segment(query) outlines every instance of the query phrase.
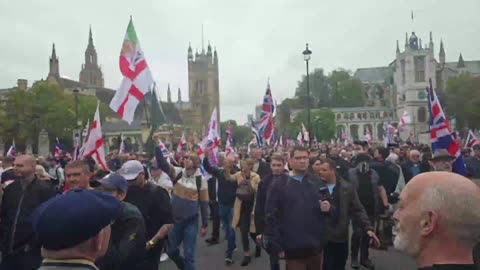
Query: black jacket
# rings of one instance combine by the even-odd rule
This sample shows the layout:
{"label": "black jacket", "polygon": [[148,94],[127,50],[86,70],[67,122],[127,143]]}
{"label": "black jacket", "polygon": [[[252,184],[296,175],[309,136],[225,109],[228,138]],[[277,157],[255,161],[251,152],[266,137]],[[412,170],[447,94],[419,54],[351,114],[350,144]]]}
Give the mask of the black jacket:
{"label": "black jacket", "polygon": [[272,185],[267,197],[265,212],[265,227],[264,236],[270,244],[272,253],[275,254],[283,250],[287,259],[304,258],[316,255],[322,251],[325,244],[326,230],[326,217],[321,211],[319,201],[319,195],[318,190],[325,185],[320,179],[308,174],[301,181],[293,180],[288,176],[278,180]]}
{"label": "black jacket", "polygon": [[268,193],[272,184],[278,180],[283,181],[287,181],[288,176],[287,174],[283,174],[275,176],[272,173],[264,178],[262,178],[258,186],[256,195],[255,210],[254,214],[256,233],[263,234],[265,225],[265,206],[267,198]]}
{"label": "black jacket", "polygon": [[268,163],[262,160],[259,161],[259,166],[257,171],[256,172],[260,177],[262,179],[271,174],[272,174],[271,168]]}
{"label": "black jacket", "polygon": [[[34,239],[34,235],[31,222],[31,215],[38,206],[49,199],[55,196],[55,191],[47,182],[39,180],[35,177],[34,181],[25,187],[23,186],[24,181],[18,179],[6,187],[3,194],[0,216],[0,234],[1,246],[3,254],[15,253],[25,249],[27,246],[32,249],[36,249],[39,253],[40,247]],[[18,218],[16,224],[15,232],[12,249],[10,249],[12,235],[15,223],[15,219],[18,210]]]}
{"label": "black jacket", "polygon": [[143,258],[145,251],[145,244],[147,240],[145,235],[146,231],[144,220],[142,215],[137,207],[127,202],[124,202],[124,207],[120,215],[111,226],[111,236],[108,250],[105,256],[96,262],[99,269],[106,270],[128,270],[135,269],[135,265]]}
{"label": "black jacket", "polygon": [[[235,200],[236,196],[237,182],[233,181],[226,180],[225,173],[224,169],[218,169],[211,166],[210,165],[207,158],[203,158],[203,165],[206,171],[210,174],[215,177],[218,184],[218,192],[217,190],[218,197],[218,201],[221,205],[233,207]],[[234,167],[231,172],[231,174],[235,174],[238,170]]]}
{"label": "black jacket", "polygon": [[337,175],[341,176],[342,178],[346,179],[348,175],[348,171],[351,167],[350,163],[346,160],[340,157],[336,157],[338,158],[332,158],[332,160],[336,162],[336,169]]}
{"label": "black jacket", "polygon": [[366,231],[373,230],[373,228],[365,211],[358,197],[358,194],[353,186],[342,179],[337,178],[336,186],[334,187],[330,202],[334,210],[334,213],[328,217],[327,226],[327,240],[333,242],[346,242],[349,238],[349,223],[351,219],[362,228]]}
{"label": "black jacket", "polygon": [[379,162],[375,161],[370,164],[370,168],[376,171],[379,176],[380,183],[385,189],[388,199],[389,203],[395,203],[397,199],[393,195],[397,186],[400,173],[400,169],[394,164],[388,161]]}
{"label": "black jacket", "polygon": [[135,186],[130,186],[125,201],[134,205],[139,209],[143,216],[145,223],[147,240],[150,240],[158,231],[163,225],[173,223],[172,209],[168,192],[164,189],[149,182],[147,182],[143,187]]}

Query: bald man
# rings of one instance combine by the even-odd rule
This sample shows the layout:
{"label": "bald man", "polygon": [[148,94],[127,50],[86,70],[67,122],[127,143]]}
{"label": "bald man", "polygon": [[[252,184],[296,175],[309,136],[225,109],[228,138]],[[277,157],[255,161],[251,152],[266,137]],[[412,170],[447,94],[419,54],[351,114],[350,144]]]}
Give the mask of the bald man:
{"label": "bald man", "polygon": [[396,223],[394,246],[414,258],[419,269],[476,269],[473,263],[472,249],[477,242],[480,236],[480,189],[468,179],[460,175],[448,172],[431,172],[416,175],[405,187],[400,196],[398,207],[393,217]]}
{"label": "bald man", "polygon": [[33,156],[29,155],[23,155],[17,157],[14,162],[14,168],[16,179],[14,182],[6,187],[2,201],[0,216],[0,245],[3,257],[2,261],[0,265],[0,269],[33,270],[38,268],[41,262],[40,247],[34,238],[31,221],[30,217],[36,207],[42,203],[55,196],[55,191],[47,182],[39,180],[35,175],[35,168],[36,162]]}

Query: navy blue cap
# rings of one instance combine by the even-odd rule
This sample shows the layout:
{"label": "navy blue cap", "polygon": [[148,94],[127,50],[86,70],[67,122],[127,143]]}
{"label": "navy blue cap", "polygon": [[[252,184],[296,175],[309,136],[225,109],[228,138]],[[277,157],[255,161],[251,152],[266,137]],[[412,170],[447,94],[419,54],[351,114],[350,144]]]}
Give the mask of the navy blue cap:
{"label": "navy blue cap", "polygon": [[107,193],[91,190],[74,190],[55,197],[40,205],[34,212],[32,218],[33,229],[41,245],[45,248],[51,250],[59,250],[73,247],[95,236],[104,228],[113,222],[118,216],[124,207],[116,198]]}
{"label": "navy blue cap", "polygon": [[106,176],[102,179],[98,180],[92,182],[93,185],[90,186],[94,187],[97,186],[101,186],[105,189],[111,191],[121,191],[126,194],[128,189],[128,185],[127,181],[122,175],[115,173],[111,173]]}

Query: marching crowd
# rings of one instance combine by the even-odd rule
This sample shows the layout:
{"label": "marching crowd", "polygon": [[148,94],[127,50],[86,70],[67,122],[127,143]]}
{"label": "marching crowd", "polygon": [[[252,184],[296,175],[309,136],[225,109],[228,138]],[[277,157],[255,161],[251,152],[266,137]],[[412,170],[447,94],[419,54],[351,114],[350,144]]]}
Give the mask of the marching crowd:
{"label": "marching crowd", "polygon": [[[480,252],[475,246],[480,239],[480,144],[463,151],[469,178],[452,173],[453,158],[446,150],[430,151],[429,147],[421,145],[390,145],[386,147],[369,146],[365,141],[349,145],[324,144],[317,147],[292,146],[287,149],[259,148],[254,145],[242,147],[234,154],[219,153],[217,166],[208,157],[201,159],[194,150],[179,153],[174,157],[165,157],[158,146],[152,159],[144,153],[123,155],[112,153],[107,157],[109,172],[102,171],[92,159],[72,160],[66,152],[56,159],[24,155],[3,158],[1,174],[0,245],[2,256],[0,270],[67,269],[134,270],[156,270],[167,255],[179,269],[198,269],[197,236],[205,237],[211,224],[210,236],[205,240],[209,246],[225,244],[224,260],[227,266],[234,264],[237,257],[241,266],[247,266],[257,257],[268,256],[271,270],[280,269],[284,259],[287,270],[344,270],[349,256],[351,268],[376,268],[369,255],[369,248],[387,249],[392,245],[416,259],[419,269],[477,269]],[[233,255],[241,242],[242,255]],[[235,238],[237,227],[240,233],[240,242]],[[205,173],[212,176],[206,180]]]}

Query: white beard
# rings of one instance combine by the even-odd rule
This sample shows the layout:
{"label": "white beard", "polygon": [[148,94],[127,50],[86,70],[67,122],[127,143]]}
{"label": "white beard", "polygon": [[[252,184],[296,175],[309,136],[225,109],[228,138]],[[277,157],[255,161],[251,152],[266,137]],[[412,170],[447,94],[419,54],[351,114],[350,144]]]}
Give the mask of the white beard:
{"label": "white beard", "polygon": [[394,230],[395,237],[394,242],[394,246],[396,249],[406,253],[414,258],[418,256],[420,250],[419,243],[420,239],[420,235],[419,230],[414,229],[410,235],[409,236],[407,232],[401,231],[397,226]]}

